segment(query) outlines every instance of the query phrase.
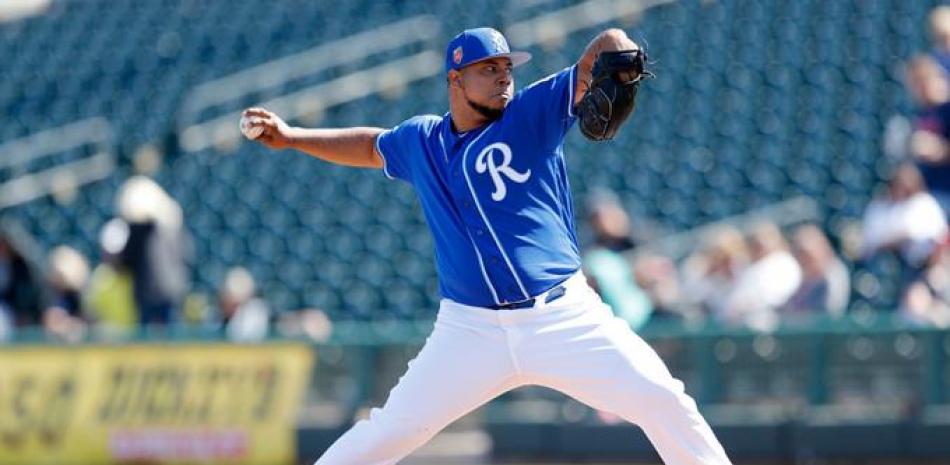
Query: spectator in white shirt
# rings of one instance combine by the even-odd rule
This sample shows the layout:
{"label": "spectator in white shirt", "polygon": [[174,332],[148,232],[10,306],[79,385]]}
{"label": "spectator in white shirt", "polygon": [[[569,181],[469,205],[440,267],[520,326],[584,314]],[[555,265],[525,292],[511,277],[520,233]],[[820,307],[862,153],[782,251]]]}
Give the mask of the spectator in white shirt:
{"label": "spectator in white shirt", "polygon": [[728,298],[723,321],[729,324],[742,324],[759,329],[769,329],[777,323],[776,310],[790,298],[801,283],[802,271],[797,261],[789,251],[788,245],[780,230],[774,223],[764,222],[752,228],[749,240],[752,262],[741,274]]}
{"label": "spectator in white shirt", "polygon": [[713,319],[720,320],[725,313],[729,296],[743,270],[748,266],[749,256],[747,244],[741,232],[732,226],[722,225],[711,231],[702,239],[703,247],[689,256],[682,265],[683,287],[683,301],[688,306],[696,308]]}
{"label": "spectator in white shirt", "polygon": [[939,242],[947,234],[947,222],[942,210],[937,202],[926,190],[919,170],[913,164],[902,164],[896,171],[889,183],[886,195],[872,201],[866,209],[863,221],[862,238],[862,257],[869,259],[882,252],[891,251],[897,252],[904,263],[915,269],[921,267]]}
{"label": "spectator in white shirt", "polygon": [[268,335],[270,327],[270,310],[266,303],[255,295],[256,286],[254,280],[249,271],[239,266],[229,269],[219,291],[219,303],[222,329],[227,337],[233,341],[240,342],[252,342],[264,340]]}

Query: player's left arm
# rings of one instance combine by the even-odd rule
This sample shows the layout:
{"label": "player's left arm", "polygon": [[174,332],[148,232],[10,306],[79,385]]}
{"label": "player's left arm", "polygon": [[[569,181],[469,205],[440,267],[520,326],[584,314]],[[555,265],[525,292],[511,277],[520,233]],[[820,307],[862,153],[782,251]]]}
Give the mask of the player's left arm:
{"label": "player's left arm", "polygon": [[[591,84],[594,63],[602,51],[636,50],[641,47],[629,38],[622,29],[610,28],[597,35],[588,45],[577,63],[577,77],[573,104],[581,103]],[[635,72],[628,76],[622,76],[626,81],[636,77]]]}

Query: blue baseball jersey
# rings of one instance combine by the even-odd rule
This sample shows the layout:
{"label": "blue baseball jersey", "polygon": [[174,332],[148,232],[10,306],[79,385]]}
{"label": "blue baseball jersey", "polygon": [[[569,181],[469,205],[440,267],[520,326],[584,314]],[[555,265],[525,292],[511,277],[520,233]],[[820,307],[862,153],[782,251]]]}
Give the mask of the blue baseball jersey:
{"label": "blue baseball jersey", "polygon": [[523,301],[542,293],[567,279],[580,268],[580,259],[563,150],[563,140],[576,119],[573,111],[576,65],[534,83],[514,95],[499,120],[464,133],[453,130],[450,114],[416,116],[379,135],[375,145],[384,162],[383,171],[387,177],[404,180],[413,186],[434,239],[441,296],[467,305],[486,306]]}

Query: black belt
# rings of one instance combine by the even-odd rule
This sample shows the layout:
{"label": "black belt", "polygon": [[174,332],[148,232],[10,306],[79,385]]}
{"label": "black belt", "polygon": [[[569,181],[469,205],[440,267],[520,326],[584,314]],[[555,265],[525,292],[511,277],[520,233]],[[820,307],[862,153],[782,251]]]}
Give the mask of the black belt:
{"label": "black belt", "polygon": [[[507,310],[529,308],[533,307],[535,305],[537,298],[532,298],[527,300],[490,306],[487,308],[498,310]],[[544,298],[544,302],[547,303],[553,302],[566,294],[566,288],[562,285],[558,285],[547,292],[546,296]]]}

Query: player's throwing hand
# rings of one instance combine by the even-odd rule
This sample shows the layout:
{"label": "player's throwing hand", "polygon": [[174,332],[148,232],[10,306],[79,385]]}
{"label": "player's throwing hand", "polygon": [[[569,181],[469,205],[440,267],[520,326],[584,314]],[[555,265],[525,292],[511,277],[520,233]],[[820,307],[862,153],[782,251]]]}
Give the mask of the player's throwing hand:
{"label": "player's throwing hand", "polygon": [[[252,139],[260,142],[269,148],[274,149],[281,149],[288,148],[291,144],[291,128],[284,120],[272,112],[262,108],[255,107],[246,109],[242,113],[242,131],[247,136]],[[259,135],[254,134],[258,131],[261,131]]]}

